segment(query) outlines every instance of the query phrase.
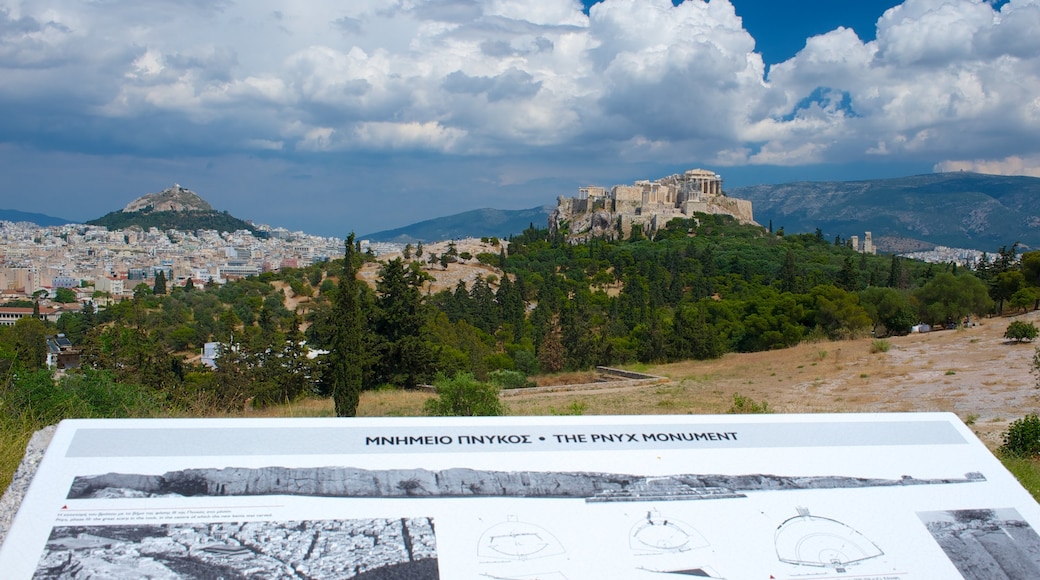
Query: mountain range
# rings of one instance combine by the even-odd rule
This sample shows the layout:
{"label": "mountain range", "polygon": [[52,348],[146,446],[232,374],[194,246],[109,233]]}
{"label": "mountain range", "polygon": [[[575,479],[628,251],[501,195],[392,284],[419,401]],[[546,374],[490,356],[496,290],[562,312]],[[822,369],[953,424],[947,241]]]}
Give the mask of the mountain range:
{"label": "mountain range", "polygon": [[801,182],[773,185],[759,185],[726,190],[729,196],[752,201],[756,221],[761,225],[773,224],[774,229],[782,227],[788,232],[813,232],[817,227],[826,234],[847,237],[871,231],[877,248],[884,251],[909,251],[914,244],[936,245],[992,251],[1019,241],[1021,248],[1040,248],[1040,177],[988,175],[966,172],[928,174],[900,178],[838,182]]}
{"label": "mountain range", "polygon": [[39,226],[45,227],[66,225],[67,224],[76,223],[75,221],[43,214],[6,209],[0,209],[0,221],[5,221],[17,223],[22,222],[33,223]]}
{"label": "mountain range", "polygon": [[[1017,242],[1022,250],[1040,248],[1040,178],[956,172],[860,181],[801,182],[733,188],[726,191],[728,196],[751,201],[757,223],[790,233],[814,232],[817,228],[827,236],[847,237],[871,232],[875,245],[880,251],[900,252],[928,249],[937,245],[993,251]],[[176,185],[157,194],[144,195],[121,209],[89,222],[115,229],[132,226],[186,229],[253,230],[252,224],[216,210],[194,193]],[[423,221],[399,228],[365,234],[362,238],[378,242],[415,243],[471,237],[504,237],[521,232],[530,226],[546,227],[552,205],[519,210],[480,209]],[[39,214],[0,209],[0,220],[33,222],[45,226],[66,224],[70,221]]]}
{"label": "mountain range", "polygon": [[545,228],[548,224],[548,217],[554,206],[543,206],[520,210],[478,209],[443,217],[427,220],[399,228],[367,234],[360,238],[380,242],[414,243],[420,241],[427,242],[466,238],[496,237],[503,238],[519,233],[533,225],[538,228]]}

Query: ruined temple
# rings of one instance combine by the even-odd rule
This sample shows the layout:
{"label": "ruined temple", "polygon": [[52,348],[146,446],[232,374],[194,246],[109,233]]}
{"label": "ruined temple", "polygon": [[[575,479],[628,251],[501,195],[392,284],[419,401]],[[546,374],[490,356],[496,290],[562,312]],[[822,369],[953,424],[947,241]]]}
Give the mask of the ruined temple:
{"label": "ruined temple", "polygon": [[727,197],[722,188],[722,177],[712,171],[701,169],[692,170],[655,180],[640,180],[631,185],[616,185],[608,189],[597,186],[580,187],[576,198],[559,197],[557,208],[550,214],[549,227],[551,232],[566,231],[569,240],[578,243],[595,237],[615,239],[630,237],[634,225],[640,226],[645,234],[650,236],[672,219],[693,217],[695,213],[727,214],[746,224],[754,224],[751,201]]}

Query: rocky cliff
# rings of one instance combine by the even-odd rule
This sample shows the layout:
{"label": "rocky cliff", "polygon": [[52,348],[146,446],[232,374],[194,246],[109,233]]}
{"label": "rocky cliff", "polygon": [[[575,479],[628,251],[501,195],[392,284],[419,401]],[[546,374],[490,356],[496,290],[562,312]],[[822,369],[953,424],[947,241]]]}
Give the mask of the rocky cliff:
{"label": "rocky cliff", "polygon": [[226,212],[219,212],[213,209],[211,205],[194,192],[174,183],[174,186],[157,193],[151,193],[133,200],[121,210],[108,213],[100,218],[85,223],[104,226],[112,230],[138,227],[145,230],[154,227],[160,230],[215,230],[225,232],[240,230],[257,231],[250,223],[234,217]]}
{"label": "rocky cliff", "polygon": [[172,187],[165,189],[158,193],[147,194],[132,201],[123,208],[124,213],[140,212],[185,211],[213,211],[213,207],[194,192],[174,183]]}

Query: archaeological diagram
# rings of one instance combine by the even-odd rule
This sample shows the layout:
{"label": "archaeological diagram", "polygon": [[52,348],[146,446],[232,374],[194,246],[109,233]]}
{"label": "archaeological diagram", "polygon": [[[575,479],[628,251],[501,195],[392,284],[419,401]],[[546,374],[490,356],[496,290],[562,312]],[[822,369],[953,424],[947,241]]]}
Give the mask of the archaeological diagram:
{"label": "archaeological diagram", "polygon": [[629,534],[629,546],[638,561],[638,569],[645,572],[652,572],[660,574],[672,574],[710,578],[722,578],[710,567],[703,564],[691,564],[707,558],[703,550],[711,545],[700,532],[686,522],[665,515],[655,508],[650,510],[631,527]]}
{"label": "archaeological diagram", "polygon": [[783,522],[776,530],[774,540],[777,557],[782,562],[802,566],[823,567],[832,568],[839,572],[844,572],[847,567],[880,556],[884,553],[876,544],[848,525],[833,519],[811,515],[808,509],[799,507],[797,515]]}
{"label": "archaeological diagram", "polygon": [[478,543],[478,556],[485,561],[522,561],[559,555],[565,553],[563,546],[552,533],[537,525],[520,521],[514,516],[509,516],[507,521],[494,525],[483,533]]}
{"label": "archaeological diagram", "polygon": [[640,520],[633,526],[629,535],[629,544],[634,553],[641,555],[653,555],[678,553],[708,546],[709,542],[695,529],[682,521],[665,517],[655,508],[647,512],[646,517]]}
{"label": "archaeological diagram", "polygon": [[480,564],[489,570],[482,575],[492,579],[515,580],[566,579],[564,575],[558,571],[531,573],[533,567],[553,567],[551,562],[546,564],[544,560],[567,554],[564,547],[554,534],[539,525],[521,521],[515,515],[509,515],[505,521],[494,525],[484,531],[478,542],[477,553]]}

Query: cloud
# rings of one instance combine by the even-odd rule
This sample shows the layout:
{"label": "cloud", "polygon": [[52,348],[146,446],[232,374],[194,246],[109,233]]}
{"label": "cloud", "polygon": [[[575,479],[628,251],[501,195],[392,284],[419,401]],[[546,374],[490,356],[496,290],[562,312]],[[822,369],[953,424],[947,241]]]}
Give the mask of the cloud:
{"label": "cloud", "polygon": [[878,17],[876,39],[865,43],[852,29],[841,28],[810,38],[794,57],[767,69],[731,0],[603,0],[584,13],[578,0],[315,0],[306,3],[161,0],[144,4],[127,0],[0,0],[0,107],[0,141],[46,151],[159,156],[270,156],[296,162],[332,163],[336,155],[444,156],[445,160],[515,163],[524,158],[523,171],[501,167],[501,172],[537,180],[566,173],[558,159],[583,164],[580,176],[623,166],[714,164],[730,167],[915,161],[929,167],[946,159],[1035,159],[1040,153],[1040,85],[1040,0],[1012,0],[998,9],[981,0],[907,0]]}
{"label": "cloud", "polygon": [[[753,125],[749,138],[766,137],[770,146],[801,147],[807,141],[817,144],[814,157],[789,159],[792,164],[819,161],[850,161],[863,154],[893,159],[904,156],[920,159],[1037,152],[1040,148],[1029,135],[1040,129],[1036,92],[1040,87],[1040,48],[1027,28],[1013,23],[1040,17],[1040,2],[1029,0],[1008,3],[997,13],[988,3],[970,0],[909,0],[885,13],[879,20],[877,40],[864,44],[850,30],[840,29],[807,40],[805,48],[790,60],[771,68],[768,78],[772,91],[763,103],[770,118]],[[829,122],[806,133],[799,115],[785,119],[803,99],[823,88],[847,95],[848,107],[832,111]],[[821,156],[819,147],[828,152]]]}
{"label": "cloud", "polygon": [[457,93],[484,94],[489,102],[494,102],[504,100],[523,100],[535,96],[541,88],[541,82],[534,82],[531,74],[515,69],[510,69],[495,77],[471,77],[459,71],[449,74],[444,81],[445,88],[451,92]]}
{"label": "cloud", "polygon": [[968,171],[996,175],[1015,175],[1040,177],[1040,155],[1033,155],[1028,157],[1012,156],[1003,159],[989,160],[955,161],[944,161],[935,165],[934,170],[938,172],[945,172]]}

